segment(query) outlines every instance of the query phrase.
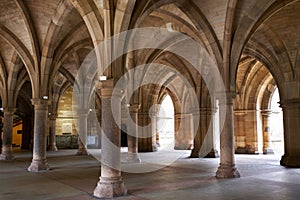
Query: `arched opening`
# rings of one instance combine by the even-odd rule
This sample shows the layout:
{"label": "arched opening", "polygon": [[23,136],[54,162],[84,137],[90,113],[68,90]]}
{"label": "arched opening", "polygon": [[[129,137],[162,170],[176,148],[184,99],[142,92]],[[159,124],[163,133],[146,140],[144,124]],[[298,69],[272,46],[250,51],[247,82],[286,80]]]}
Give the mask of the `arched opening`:
{"label": "arched opening", "polygon": [[73,116],[72,107],[72,100],[73,88],[69,87],[62,95],[59,100],[57,112],[58,116],[56,120],[56,142],[57,148],[62,149],[74,149],[78,148],[78,134]]}
{"label": "arched opening", "polygon": [[283,117],[282,110],[279,105],[278,103],[280,100],[278,88],[276,88],[272,95],[270,105],[271,112],[270,119],[270,145],[275,154],[279,156],[283,155],[284,153],[283,126]]}
{"label": "arched opening", "polygon": [[172,100],[170,96],[166,95],[161,104],[157,119],[157,136],[156,141],[159,147],[159,151],[160,149],[169,150],[174,149],[175,143],[175,139],[174,134],[175,136],[174,121],[174,105]]}
{"label": "arched opening", "polygon": [[31,102],[32,93],[32,89],[30,81],[26,81],[19,92],[17,99],[17,110],[15,113],[13,123],[14,124],[13,131],[13,138],[17,139],[15,140],[17,141],[12,142],[16,144],[16,146],[21,145],[21,149],[31,149],[33,146],[33,126],[34,122],[33,106]]}
{"label": "arched opening", "polygon": [[264,64],[254,58],[245,56],[241,60],[237,74],[237,89],[238,93],[235,105],[235,152],[245,154],[274,154],[282,155],[283,151],[283,121],[281,109],[278,103],[280,100],[276,82],[269,70]]}

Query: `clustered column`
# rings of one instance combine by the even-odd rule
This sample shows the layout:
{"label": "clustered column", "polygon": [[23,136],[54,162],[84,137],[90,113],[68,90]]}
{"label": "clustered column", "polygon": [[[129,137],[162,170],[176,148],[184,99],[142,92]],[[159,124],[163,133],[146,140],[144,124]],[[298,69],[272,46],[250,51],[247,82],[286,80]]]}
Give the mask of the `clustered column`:
{"label": "clustered column", "polygon": [[5,108],[3,112],[4,112],[4,119],[3,134],[2,153],[0,156],[0,160],[10,160],[14,159],[13,152],[12,154],[12,149],[13,125],[13,117],[15,110],[16,109],[6,108]]}
{"label": "clustered column", "polygon": [[[127,191],[125,187],[121,176],[120,165],[120,146],[121,140],[120,135],[121,135],[119,127],[121,120],[121,94],[112,95],[115,81],[111,80],[100,81],[100,82],[97,88],[100,92],[102,103],[102,124],[101,147],[101,174],[100,179],[94,191],[94,196],[101,198],[111,198],[125,195]],[[118,93],[122,93],[119,90]]]}
{"label": "clustered column", "polygon": [[57,151],[56,142],[56,121],[57,115],[55,114],[51,114],[49,117],[50,132],[49,137],[49,142],[48,151]]}
{"label": "clustered column", "polygon": [[[235,94],[230,93],[226,93],[226,98],[219,99],[220,115],[220,127],[221,129],[223,124],[223,129],[221,130],[220,141],[220,165],[216,173],[216,177],[219,178],[236,178],[241,176],[235,167],[234,148],[234,127],[233,122],[234,124],[233,115],[233,103],[235,96]],[[224,117],[224,119],[221,118]]]}
{"label": "clustered column", "polygon": [[49,170],[49,166],[47,162],[46,155],[46,146],[47,128],[48,106],[48,101],[46,100],[36,99],[32,99],[32,103],[34,106],[34,134],[33,153],[33,157],[32,162],[27,171],[36,172],[44,170]]}
{"label": "clustered column", "polygon": [[131,121],[131,119],[134,123],[135,124],[128,123],[127,129],[128,151],[127,158],[127,162],[135,163],[139,163],[141,162],[140,158],[138,154],[138,111],[140,107],[140,105],[136,104],[138,105],[130,105],[129,110],[130,116],[128,116],[128,117],[132,118],[127,120]]}

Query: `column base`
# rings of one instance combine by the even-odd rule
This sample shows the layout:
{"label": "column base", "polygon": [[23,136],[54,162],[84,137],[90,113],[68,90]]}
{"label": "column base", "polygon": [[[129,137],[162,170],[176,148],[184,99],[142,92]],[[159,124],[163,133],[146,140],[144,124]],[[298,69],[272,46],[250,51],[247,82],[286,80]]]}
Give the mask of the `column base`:
{"label": "column base", "polygon": [[10,153],[2,152],[4,153],[0,155],[0,160],[5,160],[6,161],[13,160],[16,158]]}
{"label": "column base", "polygon": [[198,150],[192,149],[191,154],[189,158],[199,158],[200,157],[199,152],[201,150]]}
{"label": "column base", "polygon": [[57,147],[55,146],[57,145],[52,145],[48,147],[48,151],[58,151]]}
{"label": "column base", "polygon": [[299,168],[300,166],[300,156],[289,156],[285,155],[283,156],[282,157],[282,158],[280,162],[280,165],[284,166],[288,168]]}
{"label": "column base", "polygon": [[12,153],[12,146],[10,145],[4,145],[2,148],[2,152],[0,156],[0,160],[13,160],[14,158],[13,154]]}
{"label": "column base", "polygon": [[50,168],[48,164],[46,159],[42,159],[44,160],[32,160],[32,162],[30,166],[29,166],[27,170],[31,172],[47,171],[51,169]]}
{"label": "column base", "polygon": [[155,143],[152,147],[152,152],[157,152],[159,148],[160,147],[156,144]]}
{"label": "column base", "polygon": [[175,144],[174,150],[191,150],[193,146],[192,144],[177,144],[176,146]]}
{"label": "column base", "polygon": [[273,155],[274,153],[274,151],[270,148],[263,148],[263,154]]}
{"label": "column base", "polygon": [[245,147],[239,147],[235,150],[235,154],[253,154],[257,155],[260,153],[256,150],[251,148]]}
{"label": "column base", "polygon": [[88,155],[88,153],[86,149],[85,148],[81,148],[77,150],[76,155]]}
{"label": "column base", "polygon": [[106,178],[100,177],[100,181],[98,182],[97,186],[94,191],[93,195],[96,197],[101,198],[110,198],[124,196],[127,194],[127,190],[122,179],[122,177],[116,178]]}
{"label": "column base", "polygon": [[238,171],[235,167],[235,165],[226,165],[220,164],[220,165],[216,173],[216,178],[224,179],[229,178],[239,178],[240,176],[240,175]]}
{"label": "column base", "polygon": [[128,151],[126,159],[127,164],[128,163],[141,163],[141,161],[140,157],[138,153],[129,153]]}
{"label": "column base", "polygon": [[204,158],[219,158],[219,155],[217,150],[216,149],[212,149]]}

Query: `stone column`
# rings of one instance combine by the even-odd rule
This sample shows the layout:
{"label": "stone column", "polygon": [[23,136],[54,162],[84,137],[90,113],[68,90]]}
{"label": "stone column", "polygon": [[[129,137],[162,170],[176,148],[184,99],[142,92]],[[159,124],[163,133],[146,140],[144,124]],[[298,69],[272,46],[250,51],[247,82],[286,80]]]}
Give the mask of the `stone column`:
{"label": "stone column", "polygon": [[251,110],[236,110],[234,111],[235,119],[235,139],[237,143],[236,146],[236,153],[249,154],[257,154],[262,153],[262,146],[263,140],[262,136],[263,136],[261,128],[262,128],[261,121],[259,116],[260,112],[254,109],[249,109]]}
{"label": "stone column", "polygon": [[13,128],[13,116],[16,109],[7,108],[4,108],[4,119],[3,134],[2,153],[0,156],[0,160],[10,160],[14,159],[14,157],[12,151],[12,146]]}
{"label": "stone column", "polygon": [[48,101],[46,100],[36,99],[32,99],[32,103],[34,106],[34,134],[33,153],[33,157],[32,162],[27,171],[36,172],[44,170],[49,170],[49,166],[47,162],[46,155],[46,150],[47,128],[48,106]]}
{"label": "stone column", "polygon": [[261,111],[262,119],[263,124],[262,122],[263,138],[263,154],[274,154],[274,153],[271,147],[270,142],[271,144],[270,135],[270,115],[272,114],[271,110],[263,110]]}
{"label": "stone column", "polygon": [[175,128],[175,145],[174,149],[177,150],[188,150],[192,149],[194,136],[193,135],[193,127],[192,114],[175,114],[174,118]]}
{"label": "stone column", "polygon": [[56,142],[56,121],[57,115],[55,114],[51,114],[49,117],[50,131],[49,138],[49,142],[48,151],[57,151]]}
{"label": "stone column", "polygon": [[127,162],[134,163],[139,163],[141,162],[140,158],[138,154],[138,111],[140,107],[140,105],[131,105],[129,108],[129,110],[130,116],[129,116],[134,123],[135,124],[128,123],[127,130],[128,151],[127,158]]}
{"label": "stone column", "polygon": [[198,132],[194,139],[194,148],[192,151],[191,157],[196,158],[202,157],[211,158],[215,158],[219,157],[218,150],[217,152],[215,139],[217,133],[216,133],[214,117],[215,117],[216,109],[214,108],[201,108],[199,114],[199,120]]}
{"label": "stone column", "polygon": [[204,157],[207,158],[218,158],[219,156],[219,154],[216,148],[216,134],[218,134],[215,125],[215,114],[217,110],[216,108],[209,108],[206,110],[207,122],[207,129],[206,133],[207,141],[207,148],[209,151],[209,153]]}
{"label": "stone column", "polygon": [[156,144],[156,137],[154,142],[153,140],[152,139],[152,134],[153,130],[151,129],[155,128],[154,125],[154,120],[155,120],[151,115],[151,118],[150,118],[148,113],[143,113],[139,112],[138,115],[138,125],[143,128],[142,129],[139,133],[138,131],[139,138],[138,139],[138,151],[141,152],[151,152],[155,151],[154,147],[154,143]]}
{"label": "stone column", "polygon": [[285,100],[280,102],[283,112],[284,134],[285,153],[282,157],[280,164],[286,167],[300,167],[300,144],[299,146],[300,136],[299,132],[300,128],[300,99],[292,99],[288,100]]}
{"label": "stone column", "polygon": [[0,153],[2,153],[2,137],[3,123],[1,115],[0,116]]}
{"label": "stone column", "polygon": [[[194,110],[192,114],[193,131],[196,131],[196,133],[194,137],[193,146],[193,148],[191,152],[190,158],[199,158],[200,154],[199,155],[202,144],[202,137],[200,127],[200,120],[201,122],[200,115],[200,110],[199,108],[197,109],[192,109]],[[197,119],[199,120],[194,120]]]}
{"label": "stone column", "polygon": [[87,125],[88,115],[88,111],[86,110],[82,110],[78,112],[78,132],[78,145],[79,145],[78,149],[76,153],[76,155],[88,155],[87,148],[87,141],[86,141],[88,129]]}
{"label": "stone column", "polygon": [[[127,191],[125,187],[121,176],[120,165],[120,144],[121,142],[119,125],[121,121],[121,101],[120,96],[111,96],[114,88],[114,82],[111,78],[110,80],[101,81],[97,86],[97,90],[100,91],[101,98],[102,102],[102,121],[101,158],[101,174],[100,179],[94,191],[94,196],[100,198],[111,198],[126,195]],[[121,91],[118,92],[121,93]]]}
{"label": "stone column", "polygon": [[235,144],[235,153],[240,153],[244,154],[248,153],[248,149],[246,147],[246,128],[245,123],[246,125],[246,119],[247,111],[245,110],[235,110],[234,113],[234,122]]}
{"label": "stone column", "polygon": [[[235,166],[234,149],[234,131],[233,108],[233,103],[235,96],[235,94],[231,93],[226,93],[226,98],[220,99],[219,98],[220,116],[220,126],[221,130],[220,141],[220,165],[216,173],[216,177],[219,178],[235,178],[240,177],[240,175]],[[221,117],[225,117],[225,119],[223,118]],[[224,127],[221,126],[223,125]]]}
{"label": "stone column", "polygon": [[149,140],[151,140],[151,145],[150,150],[152,147],[153,152],[158,151],[158,148],[159,146],[156,141],[156,137],[158,133],[157,120],[158,122],[158,114],[160,109],[160,105],[158,104],[153,106],[152,106],[150,110],[149,111],[149,115],[151,119],[151,131],[149,136]]}

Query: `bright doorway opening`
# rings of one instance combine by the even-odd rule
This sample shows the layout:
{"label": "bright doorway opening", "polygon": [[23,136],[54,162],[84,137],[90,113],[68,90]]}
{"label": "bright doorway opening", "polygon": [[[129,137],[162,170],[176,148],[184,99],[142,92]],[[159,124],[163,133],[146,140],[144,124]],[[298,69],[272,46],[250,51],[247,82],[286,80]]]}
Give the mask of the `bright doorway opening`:
{"label": "bright doorway opening", "polygon": [[157,139],[157,143],[159,147],[159,150],[174,150],[175,141],[174,134],[174,105],[172,100],[170,96],[168,95],[167,95],[162,102],[158,115],[157,120],[157,134],[158,132]]}
{"label": "bright doorway opening", "polygon": [[271,147],[273,150],[275,154],[280,156],[283,155],[284,151],[284,145],[283,126],[283,118],[282,109],[280,108],[278,103],[280,100],[278,88],[277,87],[272,96],[271,102],[271,106],[270,106],[272,113],[270,117],[270,133]]}

